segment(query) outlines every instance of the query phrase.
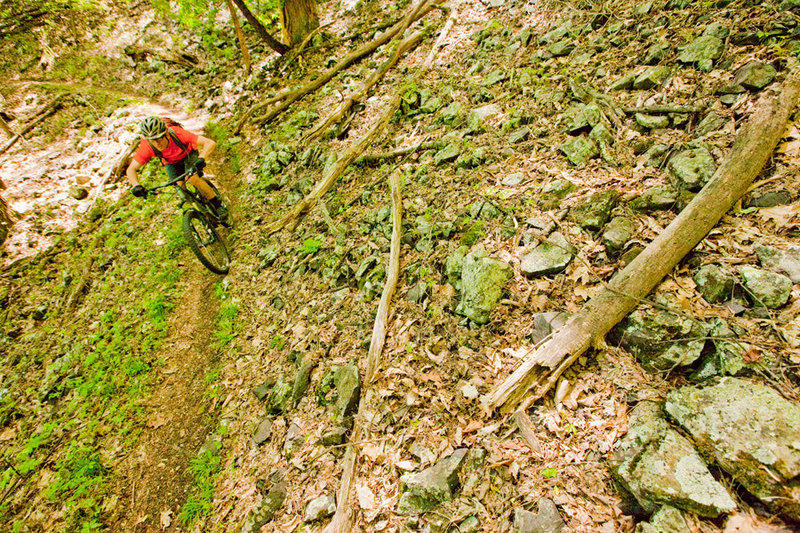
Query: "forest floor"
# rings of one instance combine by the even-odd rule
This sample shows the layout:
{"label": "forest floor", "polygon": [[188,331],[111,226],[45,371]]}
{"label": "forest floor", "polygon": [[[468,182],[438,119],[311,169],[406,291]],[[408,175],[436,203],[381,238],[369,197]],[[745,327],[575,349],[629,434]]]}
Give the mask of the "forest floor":
{"label": "forest floor", "polygon": [[[309,503],[338,493],[352,416],[340,416],[338,372],[354,367],[362,377],[389,254],[391,227],[388,175],[400,175],[403,215],[400,275],[375,380],[361,384],[362,408],[354,420],[363,427],[351,503],[356,531],[512,531],[517,509],[535,510],[544,498],[554,503],[566,527],[575,532],[630,532],[649,517],[611,475],[610,458],[627,432],[631,409],[696,382],[701,362],[667,370],[647,369],[632,351],[616,343],[595,347],[565,372],[556,389],[528,409],[536,440],[524,439],[511,418],[485,410],[480,400],[501,384],[542,336],[542,312],[576,313],[628,260],[625,253],[651,242],[675,218],[679,202],[645,212],[631,206],[650,189],[675,185],[666,163],[672,154],[700,146],[719,164],[759,98],[757,92],[741,92],[723,102],[717,89],[729,82],[737,68],[754,59],[778,66],[780,82],[800,19],[794,10],[736,0],[702,8],[681,1],[607,5],[499,1],[447,3],[455,19],[430,70],[411,84],[449,14],[433,9],[418,27],[433,30],[391,70],[345,126],[311,142],[303,136],[392,54],[386,45],[263,127],[246,122],[240,135],[233,128],[246,111],[281,89],[314,77],[409,8],[375,2],[319,5],[326,32],[288,69],[257,44],[255,73],[247,77],[240,68],[234,33],[214,27],[187,32],[149,12],[116,21],[116,38],[90,42],[80,53],[53,45],[57,59],[50,73],[22,67],[17,80],[0,91],[15,128],[62,91],[79,96],[0,160],[3,194],[19,217],[3,249],[0,294],[4,308],[0,339],[0,523],[13,531],[257,531],[321,531],[330,524],[330,513],[308,518]],[[765,384],[796,405],[800,402],[800,288],[792,284],[786,304],[765,313],[744,296],[738,268],[759,263],[755,245],[798,246],[799,135],[792,130],[758,178],[759,184],[658,287],[643,306],[702,321],[723,320],[753,347],[752,358],[771,365],[743,375],[753,383]],[[173,201],[160,197],[144,203],[131,198],[111,170],[134,137],[135,123],[148,114],[168,115],[220,143],[212,168],[235,203],[231,273],[222,279],[205,272],[185,247]],[[621,107],[704,105],[702,113],[671,113],[647,128],[625,113],[609,124],[609,152],[574,166],[558,148],[585,134],[576,81],[608,95]],[[398,89],[405,95],[399,111],[366,151],[381,154],[430,142],[439,144],[372,165],[351,165],[328,194],[297,226],[269,235],[265,229],[307,194],[341,154],[372,127]],[[510,272],[485,323],[464,318],[462,280],[450,266],[461,247],[463,253],[481,248]],[[793,526],[713,465],[712,472],[734,499],[736,510],[716,518],[684,513],[690,531],[790,531]],[[433,511],[412,516],[397,512],[405,480],[466,447],[473,453],[449,499]],[[633,228],[621,251],[612,249],[599,229],[586,229],[570,212],[608,190],[620,193],[614,215],[631,219]],[[555,229],[575,248],[574,258],[561,272],[533,278],[522,273],[522,259]],[[728,28],[724,53],[708,72],[676,59],[684,45],[715,24]],[[736,277],[736,297],[726,304],[705,301],[693,276],[702,265],[721,265]],[[157,50],[172,51],[177,40],[201,62],[193,71],[155,58],[126,59],[124,45],[144,41]],[[670,75],[648,88],[611,90],[619,78],[655,65],[669,65]],[[747,207],[767,192],[786,200],[770,207]],[[548,204],[552,186],[567,181],[575,187]],[[717,129],[701,134],[700,123],[710,113],[719,116]],[[163,176],[152,164],[142,176],[152,186]],[[73,198],[74,187],[86,189],[88,198]],[[97,34],[114,30],[98,22]]]}

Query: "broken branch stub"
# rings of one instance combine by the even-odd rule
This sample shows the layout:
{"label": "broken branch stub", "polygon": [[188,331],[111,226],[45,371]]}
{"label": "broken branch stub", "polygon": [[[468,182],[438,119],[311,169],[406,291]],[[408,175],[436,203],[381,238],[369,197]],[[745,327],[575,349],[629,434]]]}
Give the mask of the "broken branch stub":
{"label": "broken branch stub", "polygon": [[745,192],[769,159],[782,135],[800,93],[800,68],[793,66],[782,85],[761,97],[753,113],[737,135],[733,146],[711,180],[659,236],[655,239],[597,295],[593,298],[556,333],[522,362],[510,376],[483,400],[489,410],[511,411],[524,400],[526,404],[542,397],[554,384],[563,371],[593,344],[598,342],[619,322],[671,271],[684,256],[696,246]]}

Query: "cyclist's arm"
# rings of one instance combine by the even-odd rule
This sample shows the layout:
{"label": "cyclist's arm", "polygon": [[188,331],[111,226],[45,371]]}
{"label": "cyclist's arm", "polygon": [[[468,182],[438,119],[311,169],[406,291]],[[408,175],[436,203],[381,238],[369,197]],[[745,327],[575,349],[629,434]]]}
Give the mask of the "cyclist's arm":
{"label": "cyclist's arm", "polygon": [[131,162],[126,171],[126,175],[127,179],[131,186],[139,185],[138,176],[138,170],[143,166],[134,159],[132,159]]}
{"label": "cyclist's arm", "polygon": [[216,142],[208,138],[202,136],[198,136],[197,144],[199,155],[202,159],[207,159],[209,155],[213,152],[217,145]]}

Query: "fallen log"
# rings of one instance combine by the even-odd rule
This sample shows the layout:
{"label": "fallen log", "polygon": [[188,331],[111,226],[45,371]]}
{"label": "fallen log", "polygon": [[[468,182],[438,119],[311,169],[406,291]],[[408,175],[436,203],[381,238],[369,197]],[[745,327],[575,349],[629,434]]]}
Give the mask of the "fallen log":
{"label": "fallen log", "polygon": [[297,100],[323,86],[345,68],[373,52],[378,48],[406,30],[410,25],[423,16],[432,8],[430,0],[422,0],[402,20],[379,37],[348,54],[335,65],[317,78],[306,83],[295,89],[286,89],[258,105],[254,106],[241,118],[233,132],[238,134],[246,121],[270,105],[277,103],[274,107],[265,113],[253,119],[254,123],[261,125],[271,121]]}
{"label": "fallen log", "polygon": [[597,295],[591,300],[548,340],[526,357],[517,369],[483,400],[487,409],[509,412],[522,403],[523,408],[541,397],[551,388],[562,373],[582,354],[593,345],[601,342],[605,334],[628,314],[705,236],[746,191],[769,159],[781,137],[800,93],[800,68],[793,66],[782,85],[761,97],[754,112],[740,130],[730,151],[710,181],[660,235],[655,239]]}
{"label": "fallen log", "polygon": [[361,101],[372,87],[398,62],[401,56],[421,42],[423,36],[423,32],[415,32],[398,45],[395,51],[387,61],[377,70],[355,91],[346,98],[313,129],[305,136],[302,142],[307,142],[316,138],[331,126],[341,121],[356,102]]}
{"label": "fallen log", "polygon": [[345,171],[365,150],[380,132],[384,131],[391,119],[400,107],[403,92],[401,90],[396,93],[379,118],[366,134],[344,151],[335,163],[324,173],[321,181],[317,183],[310,193],[277,220],[268,225],[265,229],[266,235],[270,235],[284,228],[290,223],[297,224],[303,215],[321,199]]}
{"label": "fallen log", "polygon": [[[389,313],[389,305],[395,292],[399,276],[399,266],[402,224],[402,201],[399,175],[396,170],[389,175],[392,203],[392,233],[387,277],[377,311],[367,358],[363,390],[369,386],[374,377],[385,342],[386,329]],[[352,436],[345,453],[342,476],[337,497],[338,506],[328,531],[335,533],[347,533],[351,531],[352,509],[350,504],[352,488],[355,477],[355,469],[358,459],[358,451],[354,443],[361,441],[365,430],[363,418],[356,415]],[[362,391],[358,412],[361,413],[367,395]]]}

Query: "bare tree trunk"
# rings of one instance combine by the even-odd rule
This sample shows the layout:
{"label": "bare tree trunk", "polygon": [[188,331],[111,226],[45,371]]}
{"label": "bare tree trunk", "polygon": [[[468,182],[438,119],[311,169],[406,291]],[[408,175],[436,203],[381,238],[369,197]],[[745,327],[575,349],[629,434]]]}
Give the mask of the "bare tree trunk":
{"label": "bare tree trunk", "polygon": [[232,0],[242,13],[245,18],[258,34],[267,44],[272,49],[276,52],[281,55],[285,54],[290,48],[276,40],[266,29],[263,25],[249,9],[243,0]]}
{"label": "bare tree trunk", "polygon": [[525,406],[542,397],[554,384],[558,378],[579,356],[596,343],[634,308],[675,266],[681,259],[695,247],[744,193],[770,157],[785,128],[800,93],[800,68],[794,67],[782,86],[760,98],[755,111],[739,132],[729,153],[710,181],[660,235],[654,240],[596,296],[592,299],[546,342],[524,359],[520,366],[498,387],[488,395],[485,401],[487,408],[508,412],[521,403]]}
{"label": "bare tree trunk", "polygon": [[251,60],[246,41],[237,17],[235,8],[231,0],[226,0],[231,17],[240,45],[245,66],[246,72],[249,76],[251,72]]}
{"label": "bare tree trunk", "polygon": [[[0,246],[6,239],[13,222],[9,206],[2,196],[0,196]],[[0,180],[0,190],[4,190],[6,185]]]}
{"label": "bare tree trunk", "polygon": [[306,36],[319,27],[319,21],[316,9],[316,0],[283,0],[281,3],[280,18],[282,29],[282,36],[285,43],[290,47],[302,41]]}

